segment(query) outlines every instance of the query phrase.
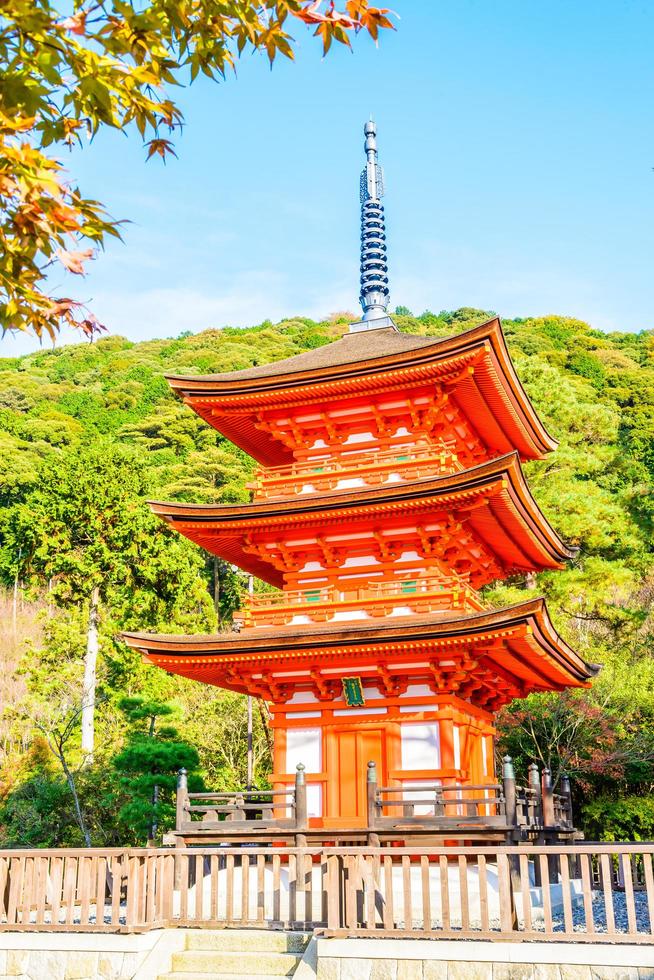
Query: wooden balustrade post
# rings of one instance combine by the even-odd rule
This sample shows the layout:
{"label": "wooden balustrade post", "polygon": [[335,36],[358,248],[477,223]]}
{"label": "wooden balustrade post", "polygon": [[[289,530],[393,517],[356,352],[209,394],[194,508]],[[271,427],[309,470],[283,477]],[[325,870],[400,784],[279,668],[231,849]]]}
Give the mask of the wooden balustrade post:
{"label": "wooden balustrade post", "polygon": [[182,767],[178,772],[177,782],[176,805],[176,829],[178,832],[182,830],[185,821],[186,809],[188,805],[188,787],[187,770]]}
{"label": "wooden balustrade post", "polygon": [[[506,841],[509,845],[514,844],[518,838],[519,834],[517,823],[517,801],[515,772],[512,759],[508,754],[503,758],[502,773],[503,790],[505,813],[505,818],[507,826]],[[508,857],[510,888],[510,913],[513,930],[517,928],[518,922],[516,900],[516,893],[521,887],[518,858],[514,856]]]}
{"label": "wooden balustrade post", "polygon": [[[564,815],[563,824],[565,829],[574,830],[574,820],[570,779],[567,774],[562,774],[560,786],[563,799],[563,805]],[[579,860],[577,856],[573,855],[570,859],[570,870],[574,877],[578,877],[581,873]]]}
{"label": "wooden balustrade post", "polygon": [[503,759],[503,766],[502,770],[503,778],[503,792],[505,804],[505,815],[507,826],[507,843],[511,843],[515,841],[518,833],[517,820],[517,805],[515,771],[511,757],[507,755]]}
{"label": "wooden balustrade post", "polygon": [[[540,773],[537,763],[532,763],[528,768],[528,789],[530,790],[529,829],[533,831],[537,827],[539,832],[536,838],[536,843],[544,843],[544,838],[542,832],[543,823],[542,806],[541,779]],[[538,887],[541,884],[540,879],[540,861],[534,860],[533,865],[534,867],[535,883]]]}
{"label": "wooden balustrade post", "polygon": [[236,792],[234,800],[234,809],[231,815],[231,819],[235,821],[244,821],[247,817],[247,811],[244,809],[245,799],[242,792]]}
{"label": "wooden balustrade post", "polygon": [[530,825],[534,826],[542,822],[540,810],[541,808],[541,792],[540,775],[538,767],[536,763],[532,763],[528,768],[528,789],[531,791],[529,821]]}
{"label": "wooden balustrade post", "polygon": [[572,803],[570,777],[566,774],[562,774],[560,787],[562,796],[564,799],[565,821],[568,829],[573,829],[574,825]]}
{"label": "wooden balustrade post", "polygon": [[554,803],[552,783],[550,770],[546,767],[542,773],[541,782],[542,804],[543,827],[547,829],[552,829],[555,825]]}
{"label": "wooden balustrade post", "polygon": [[[184,767],[178,771],[176,799],[176,829],[178,833],[183,832],[185,823],[190,820],[190,814],[187,810],[189,801],[188,796],[188,786],[187,771]],[[175,889],[179,889],[181,885],[182,875],[182,867],[180,859],[176,855],[175,859],[173,880]],[[175,841],[175,846],[178,851],[185,847],[185,840],[178,836]]]}
{"label": "wooden balustrade post", "polygon": [[377,774],[376,763],[370,760],[367,765],[367,778],[366,782],[367,794],[367,808],[368,842],[369,846],[374,847],[379,847],[380,841],[375,829],[377,825]]}
{"label": "wooden balustrade post", "polygon": [[[547,767],[542,771],[542,801],[543,823],[546,836],[551,840],[551,834],[546,833],[555,829],[556,823],[554,804],[554,796],[552,783],[551,772]],[[548,858],[548,868],[550,881],[554,883],[558,880],[558,857],[551,854]],[[545,887],[545,881],[541,884]]]}
{"label": "wooden balustrade post", "polygon": [[308,827],[308,819],[306,785],[305,767],[302,763],[298,763],[296,767],[295,784],[295,816],[296,838],[296,846],[301,847],[306,846],[307,841],[305,832]]}

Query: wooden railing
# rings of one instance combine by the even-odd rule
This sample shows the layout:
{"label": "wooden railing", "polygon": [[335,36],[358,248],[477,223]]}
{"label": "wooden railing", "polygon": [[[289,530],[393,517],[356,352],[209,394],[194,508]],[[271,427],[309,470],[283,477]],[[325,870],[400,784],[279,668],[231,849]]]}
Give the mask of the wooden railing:
{"label": "wooden railing", "polygon": [[517,785],[511,757],[503,759],[502,783],[461,784],[451,779],[438,782],[399,780],[392,786],[378,786],[376,764],[369,761],[367,768],[367,824],[363,827],[323,828],[309,825],[305,767],[298,763],[293,786],[279,789],[254,789],[229,792],[188,792],[186,769],[178,773],[175,830],[165,836],[163,843],[256,842],[264,838],[304,845],[310,837],[315,842],[409,842],[412,836],[429,834],[436,839],[454,838],[461,841],[504,838],[509,844],[531,839],[538,842],[568,840],[575,834],[568,777],[562,777],[561,793],[553,793],[549,770],[544,770],[541,776],[536,765],[530,766],[528,786]]}
{"label": "wooden railing", "polygon": [[[653,843],[613,844],[586,843],[569,846],[511,846],[495,849],[457,848],[347,849],[332,856],[325,850],[331,886],[328,899],[340,885],[340,899],[328,901],[327,935],[459,938],[653,943],[654,939],[654,878],[652,868]],[[618,872],[625,886],[620,890]]]}
{"label": "wooden railing", "polygon": [[240,615],[245,626],[265,626],[291,623],[295,616],[301,615],[316,623],[332,619],[336,611],[342,619],[344,613],[365,611],[372,617],[389,616],[396,607],[406,607],[413,613],[425,613],[441,610],[464,609],[481,612],[483,605],[477,593],[467,582],[454,576],[427,576],[368,583],[364,586],[330,586],[289,590],[255,594],[248,597]]}
{"label": "wooden railing", "polygon": [[425,477],[451,473],[462,468],[455,453],[445,447],[429,446],[420,447],[410,446],[385,451],[344,454],[340,456],[293,463],[284,466],[256,469],[253,482],[247,484],[257,498],[274,498],[337,490],[341,482],[345,481],[349,490],[353,480],[361,480],[363,485],[379,486],[396,473],[404,482]]}
{"label": "wooden railing", "polygon": [[170,860],[171,851],[141,849],[86,849],[0,850],[0,929],[39,931],[91,931],[98,932],[137,931],[161,926],[170,921],[173,913],[174,867]]}
{"label": "wooden railing", "polygon": [[574,941],[652,943],[654,916],[653,843],[602,844],[586,843],[569,846],[421,847],[376,848],[364,847],[276,847],[164,849],[0,850],[0,931],[142,931],[165,926],[204,927],[246,926],[316,929],[330,935]]}
{"label": "wooden railing", "polygon": [[244,835],[253,840],[262,836],[272,837],[275,833],[283,837],[302,834],[308,827],[305,766],[297,764],[294,787],[281,789],[243,790],[232,792],[188,792],[187,771],[183,769],[178,773],[176,807],[176,826],[174,834],[167,835],[166,842],[175,843],[176,836],[185,840],[211,837],[234,840]]}
{"label": "wooden railing", "polygon": [[502,782],[479,785],[420,781],[407,781],[410,785],[378,786],[376,764],[369,761],[367,769],[367,821],[374,840],[380,839],[382,832],[407,835],[437,831],[441,836],[450,830],[458,838],[490,835],[493,831],[504,832],[508,843],[516,843],[523,839],[539,840],[566,838],[574,833],[570,784],[567,776],[562,777],[560,794],[553,793],[550,771],[545,769],[541,775],[535,763],[530,766],[528,786],[517,785],[512,759],[505,755],[502,770]]}

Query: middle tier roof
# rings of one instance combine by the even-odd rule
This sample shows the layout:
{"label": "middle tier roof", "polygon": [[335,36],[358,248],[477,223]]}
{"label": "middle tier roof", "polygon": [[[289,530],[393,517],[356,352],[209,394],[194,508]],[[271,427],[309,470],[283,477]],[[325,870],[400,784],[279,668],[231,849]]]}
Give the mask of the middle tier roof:
{"label": "middle tier roof", "polygon": [[395,563],[400,570],[402,561],[441,564],[470,581],[475,588],[511,574],[559,567],[576,552],[565,545],[546,519],[528,489],[516,452],[461,472],[409,482],[316,495],[231,505],[150,502],[152,510],[185,536],[214,554],[275,586],[283,586],[285,573],[302,570],[319,556],[331,567],[345,567],[360,552],[375,548],[383,560]]}

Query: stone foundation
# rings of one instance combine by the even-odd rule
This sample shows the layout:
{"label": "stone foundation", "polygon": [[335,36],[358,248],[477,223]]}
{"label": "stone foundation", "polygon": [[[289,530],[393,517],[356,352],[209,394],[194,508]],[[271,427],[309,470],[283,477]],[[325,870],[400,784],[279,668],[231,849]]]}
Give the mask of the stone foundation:
{"label": "stone foundation", "polygon": [[161,932],[154,932],[141,935],[116,935],[61,933],[12,933],[2,932],[0,936],[0,980],[99,980],[132,980],[161,937]]}
{"label": "stone foundation", "polygon": [[[296,980],[654,980],[654,945],[640,945],[589,943],[526,943],[403,939],[319,939],[311,941],[296,972]],[[0,980],[149,980],[170,970],[173,954],[184,947],[189,930],[165,929],[138,935],[103,935],[64,933],[0,933]]]}
{"label": "stone foundation", "polygon": [[592,943],[526,943],[434,940],[332,939],[317,939],[317,980],[654,980],[654,946]]}

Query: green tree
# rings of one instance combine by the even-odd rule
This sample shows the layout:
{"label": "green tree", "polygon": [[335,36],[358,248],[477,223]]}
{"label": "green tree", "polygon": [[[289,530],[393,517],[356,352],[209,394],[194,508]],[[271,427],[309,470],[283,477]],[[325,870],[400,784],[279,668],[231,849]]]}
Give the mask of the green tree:
{"label": "green tree", "polygon": [[190,786],[199,788],[200,782],[196,773],[199,763],[198,751],[187,742],[180,739],[176,727],[157,725],[161,719],[169,719],[175,709],[169,704],[137,697],[122,698],[118,704],[131,726],[127,744],[113,759],[113,766],[120,776],[120,783],[126,798],[117,815],[134,843],[143,843],[156,837],[158,830],[164,830],[174,825],[176,781],[179,768],[185,768],[189,773]]}
{"label": "green tree", "polygon": [[[72,803],[74,818],[86,846],[91,846],[91,833],[78,788],[78,771],[76,751],[79,747],[78,733],[85,702],[83,681],[80,669],[80,631],[74,612],[45,622],[45,641],[39,651],[28,650],[21,665],[21,672],[26,678],[27,694],[19,711],[49,751],[61,772]],[[52,779],[48,766],[41,766],[35,777],[32,788],[37,799],[51,792],[56,794],[60,779]],[[19,793],[16,799],[23,802],[19,812],[25,809],[25,800]],[[17,814],[10,814],[14,820]]]}
{"label": "green tree", "polygon": [[217,446],[212,446],[204,450],[191,452],[186,459],[170,468],[162,491],[167,499],[187,500],[199,503],[222,502],[228,503],[245,502],[251,498],[246,484],[252,477],[253,466],[251,460],[234,448],[230,448],[224,443]]}
{"label": "green tree", "polygon": [[4,556],[20,556],[22,578],[36,587],[47,586],[50,600],[63,608],[82,607],[86,612],[81,749],[92,756],[94,748],[94,721],[101,607],[110,605],[117,620],[128,626],[137,618],[141,627],[154,622],[166,624],[172,618],[186,620],[189,626],[214,622],[206,587],[198,574],[201,567],[198,551],[168,532],[143,503],[148,482],[141,462],[130,450],[106,443],[97,443],[84,450],[62,454],[43,466],[37,486],[14,509],[4,526]]}
{"label": "green tree", "polygon": [[651,841],[654,837],[654,795],[644,796],[624,796],[620,798],[604,795],[585,803],[582,809],[584,825],[587,835],[591,840],[614,841]]}

